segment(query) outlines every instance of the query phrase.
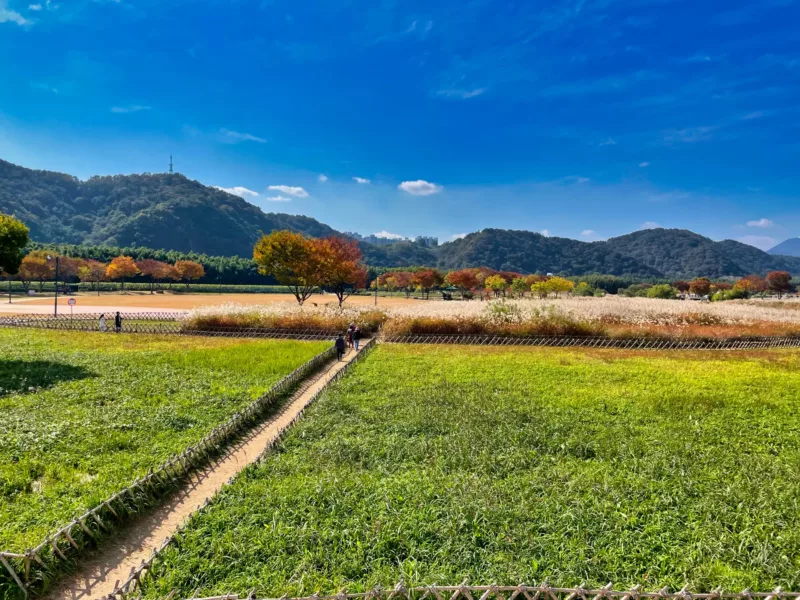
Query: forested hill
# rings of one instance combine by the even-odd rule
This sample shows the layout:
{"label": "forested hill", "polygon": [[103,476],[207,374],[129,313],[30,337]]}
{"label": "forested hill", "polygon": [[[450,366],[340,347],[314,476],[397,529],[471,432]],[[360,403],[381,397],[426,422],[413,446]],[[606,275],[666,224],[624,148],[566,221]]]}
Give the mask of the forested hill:
{"label": "forested hill", "polygon": [[32,240],[41,242],[130,246],[134,245],[219,255],[251,256],[253,245],[261,231],[268,232],[278,229],[290,229],[314,236],[323,236],[335,233],[333,229],[308,217],[264,212],[255,206],[238,197],[189,179],[179,174],[152,174],[93,177],[86,181],[61,173],[31,170],[0,160],[0,212],[16,215],[30,227]]}
{"label": "forested hill", "polygon": [[[94,177],[85,182],[61,173],[31,170],[0,160],[0,212],[16,215],[30,227],[32,239],[37,242],[155,248],[209,255],[251,257],[253,245],[260,234],[283,228],[314,236],[336,235],[336,230],[309,217],[265,212],[241,198],[178,175],[158,174]],[[378,267],[437,266],[445,269],[484,266],[500,270],[578,275],[593,273],[650,277],[738,276],[784,269],[800,276],[800,258],[771,254],[731,240],[717,242],[686,230],[656,229],[640,231],[601,242],[583,242],[566,238],[548,237],[528,231],[487,229],[432,249],[407,241],[383,247],[361,243],[366,263]]]}

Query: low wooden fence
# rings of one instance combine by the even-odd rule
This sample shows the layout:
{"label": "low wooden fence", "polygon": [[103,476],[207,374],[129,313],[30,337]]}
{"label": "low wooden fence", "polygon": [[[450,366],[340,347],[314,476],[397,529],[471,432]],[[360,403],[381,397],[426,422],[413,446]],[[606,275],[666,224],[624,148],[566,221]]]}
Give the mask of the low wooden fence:
{"label": "low wooden fence", "polygon": [[[209,336],[214,337],[234,337],[309,340],[333,340],[339,332],[328,330],[298,329],[273,329],[253,327],[217,327],[198,330],[185,327],[183,314],[166,312],[144,312],[140,313],[121,313],[122,319],[120,333]],[[0,317],[0,327],[13,327],[73,331],[91,331],[111,334],[116,332],[113,314],[106,314],[105,329],[101,329],[100,314],[80,314],[73,317],[63,315],[56,317],[52,315],[21,315]]]}
{"label": "low wooden fence", "polygon": [[305,363],[279,381],[263,395],[234,415],[226,422],[218,426],[198,442],[131,484],[50,534],[37,547],[21,552],[0,551],[0,563],[13,581],[27,597],[28,592],[53,565],[66,560],[69,553],[81,550],[84,545],[112,530],[112,522],[121,520],[173,487],[180,480],[221,450],[228,442],[251,424],[269,407],[321,366],[335,357],[335,348],[332,346]]}
{"label": "low wooden fence", "polygon": [[744,350],[800,347],[800,337],[759,337],[682,339],[678,338],[624,338],[565,336],[531,336],[521,337],[482,335],[454,334],[441,335],[433,334],[413,334],[409,335],[382,335],[382,341],[389,343],[512,346],[584,347],[605,348],[671,350],[669,349],[696,350],[706,349],[727,350]]}
{"label": "low wooden fence", "polygon": [[[667,588],[655,591],[643,591],[639,585],[627,590],[615,590],[611,583],[601,588],[591,588],[579,587],[575,588],[550,586],[546,581],[538,585],[529,585],[521,584],[512,586],[490,585],[436,585],[412,587],[405,588],[401,583],[392,588],[381,588],[359,593],[350,593],[343,591],[334,595],[314,595],[302,597],[291,597],[287,595],[277,598],[261,600],[526,600],[637,600],[649,598],[664,600],[721,600],[725,599],[748,600],[764,599],[772,600],[800,598],[800,592],[786,592],[779,587],[771,592],[754,592],[748,589],[738,592],[726,592],[718,589],[711,592],[695,593],[685,587],[678,591],[671,591]],[[238,600],[240,595],[230,594],[203,598],[194,598],[191,600]],[[255,600],[256,596],[248,595],[248,600]]]}
{"label": "low wooden fence", "polygon": [[[128,577],[120,586],[118,581],[114,591],[102,600],[126,600],[134,594],[144,578],[152,575],[152,568],[165,548],[172,544],[180,533],[179,531],[175,536],[166,538],[162,544],[147,560],[142,562],[138,567],[132,568]],[[365,358],[377,342],[376,337],[367,340],[358,353],[323,386],[312,395],[294,418],[281,429],[272,441],[257,459],[262,460],[276,445],[280,443],[287,430],[302,417],[307,407],[311,405],[329,386],[340,379],[356,364]],[[198,511],[205,510],[211,502],[207,501]]]}

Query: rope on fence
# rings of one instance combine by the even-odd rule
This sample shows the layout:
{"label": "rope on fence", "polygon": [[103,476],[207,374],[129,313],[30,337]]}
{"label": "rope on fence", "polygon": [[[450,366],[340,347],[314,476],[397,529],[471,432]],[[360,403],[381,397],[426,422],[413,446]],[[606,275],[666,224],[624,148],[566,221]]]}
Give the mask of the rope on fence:
{"label": "rope on fence", "polygon": [[68,560],[64,552],[69,549],[80,550],[84,537],[92,539],[107,528],[101,517],[120,518],[120,511],[127,511],[147,502],[149,498],[162,492],[184,477],[222,447],[249,422],[259,415],[282,395],[335,356],[335,347],[330,347],[308,361],[280,380],[259,398],[235,414],[226,422],[216,427],[198,442],[140,478],[64,526],[50,534],[36,547],[22,553],[0,552],[0,562],[26,597],[32,580],[30,570],[32,561],[45,569],[49,560]]}
{"label": "rope on fence", "polygon": [[[302,417],[306,408],[312,404],[328,387],[340,379],[356,364],[364,359],[377,342],[377,338],[370,338],[364,345],[361,350],[328,381],[309,398],[291,421],[281,428],[273,439],[256,460],[260,461],[282,440],[288,429]],[[142,562],[138,568],[132,569],[130,574],[122,585],[116,586],[113,592],[101,600],[126,600],[141,584],[142,578],[149,574],[152,576],[152,567],[154,563],[160,556],[164,549],[170,545],[181,532],[177,532],[172,538],[167,538],[161,546],[146,561]],[[206,509],[209,504],[207,500],[198,512]],[[219,598],[239,598],[232,595]]]}
{"label": "rope on fence", "polygon": [[800,347],[800,337],[761,337],[680,339],[674,338],[614,338],[595,336],[590,337],[570,336],[531,336],[519,337],[488,335],[454,334],[419,334],[397,335],[390,334],[382,336],[382,341],[390,343],[511,346],[591,347],[604,348],[671,350],[703,350],[707,349],[724,350],[744,350]]}

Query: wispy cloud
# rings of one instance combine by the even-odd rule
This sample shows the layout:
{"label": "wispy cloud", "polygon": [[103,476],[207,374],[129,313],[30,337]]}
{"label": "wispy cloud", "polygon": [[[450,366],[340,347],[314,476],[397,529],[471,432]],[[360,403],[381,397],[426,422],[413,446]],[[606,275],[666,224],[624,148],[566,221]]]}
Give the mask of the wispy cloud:
{"label": "wispy cloud", "polygon": [[770,228],[774,226],[774,222],[769,219],[765,218],[760,218],[762,219],[748,221],[747,224],[748,227],[766,228]]}
{"label": "wispy cloud", "polygon": [[543,236],[547,237],[550,237],[550,233],[548,229],[544,229],[540,232]]}
{"label": "wispy cloud", "polygon": [[386,231],[387,230],[382,230],[382,231],[374,233],[375,237],[379,238],[390,239],[400,240],[401,239],[405,239],[405,237],[399,234],[394,233]]}
{"label": "wispy cloud", "polygon": [[615,139],[610,137],[607,138],[599,142],[597,145],[601,147],[605,146],[609,146],[616,145],[617,143]]}
{"label": "wispy cloud", "polygon": [[121,114],[126,114],[152,110],[150,106],[142,105],[129,105],[127,106],[114,106],[110,109],[112,113]]}
{"label": "wispy cloud", "polygon": [[28,6],[28,10],[33,11],[41,11],[42,9],[42,5],[40,4],[31,4]]}
{"label": "wispy cloud", "polygon": [[455,233],[457,234],[452,234],[451,239],[454,240],[466,238],[465,237],[469,234],[465,233]]}
{"label": "wispy cloud", "polygon": [[303,188],[298,186],[276,185],[270,185],[267,190],[278,192],[299,198],[305,198],[309,196],[308,192]]}
{"label": "wispy cloud", "polygon": [[31,23],[19,13],[8,8],[7,5],[7,0],[0,0],[0,23],[10,22],[21,26]]}
{"label": "wispy cloud", "polygon": [[368,184],[371,182],[370,179],[359,177],[352,177],[353,181],[357,182],[359,184]]}
{"label": "wispy cloud", "polygon": [[670,130],[663,132],[663,141],[667,144],[672,145],[680,143],[694,143],[712,140],[713,132],[718,128],[713,126],[702,126],[696,127]]}
{"label": "wispy cloud", "polygon": [[653,221],[647,221],[642,224],[640,228],[641,230],[652,229],[660,228],[662,226],[658,223]]}
{"label": "wispy cloud", "polygon": [[322,174],[321,173],[318,177],[318,181],[321,183],[325,183],[325,182],[329,181],[329,179],[326,175]]}
{"label": "wispy cloud", "polygon": [[772,111],[760,110],[759,111],[755,111],[744,114],[741,118],[741,120],[745,121],[759,119],[770,115]]}
{"label": "wispy cloud", "polygon": [[234,195],[247,199],[248,197],[255,198],[259,196],[258,192],[249,189],[241,186],[236,186],[231,188],[227,188],[219,186],[213,186],[215,188],[228,193]]}
{"label": "wispy cloud", "polygon": [[595,230],[587,229],[582,231],[580,235],[584,237],[591,237],[596,235],[596,234]]}
{"label": "wispy cloud", "polygon": [[30,84],[31,88],[56,94],[60,93],[58,88],[44,82],[31,82]]}
{"label": "wispy cloud", "polygon": [[436,95],[442,97],[452,99],[467,99],[479,96],[486,92],[486,88],[480,87],[482,88],[468,89],[443,89],[437,90]]}
{"label": "wispy cloud", "polygon": [[223,141],[227,143],[236,143],[250,141],[258,143],[266,143],[266,139],[247,133],[243,133],[223,128],[222,127],[219,131]]}
{"label": "wispy cloud", "polygon": [[572,176],[568,176],[561,179],[556,182],[564,185],[583,184],[590,182],[590,178],[583,176],[578,176],[574,175]]}
{"label": "wispy cloud", "polygon": [[398,189],[406,192],[412,195],[419,196],[426,196],[438,193],[442,191],[443,187],[439,185],[422,180],[417,180],[415,181],[405,181],[398,185]]}
{"label": "wispy cloud", "polygon": [[266,200],[272,202],[291,202],[291,198],[285,196],[277,195],[278,196],[274,196],[266,197]]}
{"label": "wispy cloud", "polygon": [[646,167],[650,166],[650,163],[646,161],[639,163],[639,167],[645,168]]}

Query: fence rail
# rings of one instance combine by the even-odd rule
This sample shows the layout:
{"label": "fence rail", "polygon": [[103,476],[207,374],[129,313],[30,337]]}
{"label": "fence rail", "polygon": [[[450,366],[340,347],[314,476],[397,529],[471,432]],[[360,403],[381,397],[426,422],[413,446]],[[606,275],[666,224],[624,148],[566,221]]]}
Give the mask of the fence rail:
{"label": "fence rail", "polygon": [[390,343],[512,346],[592,347],[599,348],[648,349],[660,350],[669,349],[699,350],[704,349],[732,350],[741,349],[745,350],[800,347],[800,337],[760,337],[680,339],[676,338],[625,338],[562,336],[535,336],[519,337],[484,335],[450,334],[445,335],[427,334],[393,335],[389,334],[382,337],[383,342]]}
{"label": "fence rail", "polygon": [[[777,600],[781,598],[800,598],[800,592],[792,592],[784,591],[779,587],[771,592],[754,592],[748,589],[738,592],[725,592],[720,589],[703,593],[693,593],[686,587],[672,593],[666,588],[656,591],[643,591],[639,585],[627,590],[614,590],[611,583],[596,589],[581,587],[574,588],[552,587],[546,581],[538,585],[529,585],[521,584],[513,586],[489,585],[432,585],[405,588],[401,583],[392,588],[377,588],[369,591],[357,593],[340,592],[334,595],[315,595],[300,597],[290,597],[286,595],[279,598],[265,598],[260,600],[349,600],[353,599],[376,600],[590,600],[638,600],[646,598],[690,600],[694,599],[711,600],[733,599],[750,600],[763,598],[767,600]],[[192,599],[193,600],[238,600],[241,596],[234,594]],[[256,600],[256,596],[248,595],[248,600]]]}
{"label": "fence rail", "polygon": [[21,552],[0,551],[0,563],[26,597],[38,574],[35,565],[46,571],[52,562],[67,561],[67,553],[80,550],[88,542],[111,530],[110,523],[122,520],[124,516],[149,503],[151,499],[162,494],[217,452],[281,396],[335,356],[335,347],[330,347],[305,363],[280,380],[263,395],[213,430],[198,442],[134,482],[49,535],[37,547]]}
{"label": "fence rail", "polygon": [[[313,394],[290,422],[284,425],[257,459],[262,460],[283,438],[286,432],[290,428],[303,416],[306,409],[332,384],[340,379],[356,364],[365,358],[377,342],[377,338],[370,338],[364,345],[358,353],[324,385]],[[115,590],[102,600],[125,600],[131,596],[141,584],[143,577],[152,576],[152,569],[154,564],[160,557],[163,550],[173,543],[180,532],[174,536],[166,538],[160,547],[152,553],[148,560],[144,561],[136,568],[132,568],[129,576],[121,585],[115,586]],[[205,510],[209,504],[208,500],[199,510]]]}

